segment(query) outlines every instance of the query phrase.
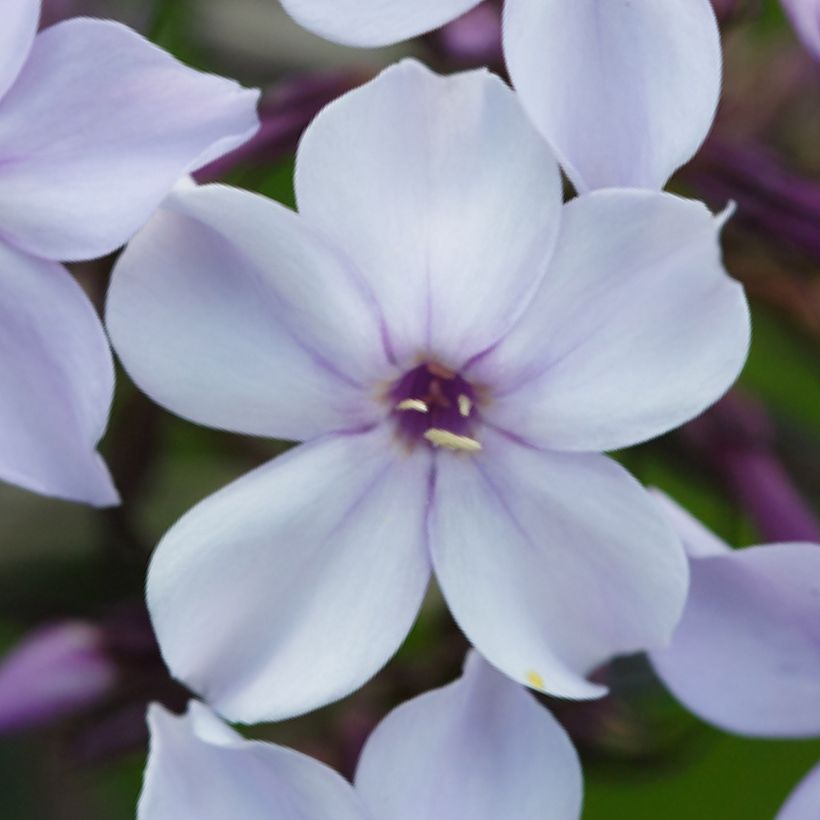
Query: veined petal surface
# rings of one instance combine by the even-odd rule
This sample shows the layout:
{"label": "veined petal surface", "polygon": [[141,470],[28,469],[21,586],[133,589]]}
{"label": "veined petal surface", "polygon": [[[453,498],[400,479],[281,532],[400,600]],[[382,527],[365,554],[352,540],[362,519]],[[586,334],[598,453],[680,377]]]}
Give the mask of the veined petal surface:
{"label": "veined petal surface", "polygon": [[296,190],[301,215],[346,253],[373,290],[396,361],[406,368],[418,355],[431,355],[454,370],[499,339],[526,307],[543,275],[558,232],[561,207],[560,178],[550,151],[525,117],[514,94],[500,79],[482,70],[443,78],[413,61],[404,61],[323,109],[304,135],[297,157]]}
{"label": "veined petal surface", "polygon": [[327,39],[351,46],[371,47],[392,44],[434,29],[459,16],[478,4],[479,0],[369,0],[282,0],[283,5],[296,21],[306,28]]}
{"label": "veined petal surface", "polygon": [[181,176],[248,140],[258,128],[256,109],[258,92],[243,89],[234,82],[188,68],[126,27],[108,20],[74,19],[53,26],[37,35],[30,54],[16,82],[0,102],[0,236],[35,255],[64,261],[98,257],[121,246],[147,219]]}
{"label": "veined petal surface", "polygon": [[770,737],[800,737],[820,735],[820,658],[816,649],[820,641],[820,545],[801,543],[775,544],[720,552],[714,545],[714,536],[698,532],[694,520],[686,521],[688,514],[679,507],[673,521],[690,555],[691,585],[686,607],[669,647],[651,654],[656,671],[674,695],[691,711],[711,723],[734,733]]}
{"label": "veined petal surface", "polygon": [[560,163],[579,192],[608,187],[663,188],[672,173],[694,155],[711,127],[720,94],[722,57],[717,24],[710,0],[505,0],[504,47],[509,73],[528,113],[553,148]]}
{"label": "veined petal surface", "polygon": [[345,260],[311,231],[295,213],[261,196],[219,185],[177,190],[128,246],[115,267],[105,319],[115,349],[135,382],[158,403],[198,423],[247,433],[297,440],[371,423],[382,413],[377,403],[375,378],[388,368],[375,311],[362,294]]}
{"label": "veined petal surface", "polygon": [[562,450],[605,451],[632,445],[671,430],[702,412],[728,390],[744,366],[750,343],[750,317],[743,289],[723,269],[719,244],[720,223],[702,204],[666,194],[645,191],[607,190],[579,197],[566,205],[559,242],[539,292],[514,330],[467,374],[468,378],[491,385],[495,396],[485,415],[491,422],[541,446]]}
{"label": "veined petal surface", "polygon": [[444,453],[437,459],[434,498],[429,525],[434,569],[452,613],[472,644],[493,664],[515,680],[556,696],[583,699],[604,695],[605,687],[589,682],[585,676],[613,656],[661,646],[667,643],[683,608],[687,587],[687,564],[681,544],[644,489],[618,464],[598,454],[570,454],[540,451],[485,428],[481,434],[482,452],[467,458]]}
{"label": "veined petal surface", "polygon": [[450,820],[496,820],[506,817],[522,820],[578,820],[582,799],[582,775],[578,757],[566,733],[549,712],[526,691],[487,664],[476,652],[470,654],[463,677],[446,687],[417,697],[393,710],[373,732],[361,756],[355,780],[356,789],[378,820],[418,820],[422,818],[446,818]]}
{"label": "veined petal surface", "polygon": [[104,507],[118,503],[118,496],[106,467],[95,449],[107,426],[114,385],[113,362],[99,317],[81,288],[62,265],[33,258],[0,241],[0,479],[42,494]]}
{"label": "veined petal surface", "polygon": [[248,723],[291,717],[336,700],[359,688],[382,667],[401,644],[417,614],[429,580],[430,568],[424,540],[424,515],[428,499],[430,459],[426,450],[408,454],[395,448],[386,425],[368,433],[328,437],[304,445],[236,481],[191,510],[166,535],[155,552],[148,575],[148,603],[164,657],[174,675],[200,693],[226,718]]}
{"label": "veined petal surface", "polygon": [[138,820],[225,820],[232,818],[249,820],[371,820],[350,785],[330,768],[307,756],[274,744],[246,740],[221,721],[203,704],[192,701],[185,716],[175,716],[157,704],[150,707],[148,720],[151,731],[151,748],[137,814]]}

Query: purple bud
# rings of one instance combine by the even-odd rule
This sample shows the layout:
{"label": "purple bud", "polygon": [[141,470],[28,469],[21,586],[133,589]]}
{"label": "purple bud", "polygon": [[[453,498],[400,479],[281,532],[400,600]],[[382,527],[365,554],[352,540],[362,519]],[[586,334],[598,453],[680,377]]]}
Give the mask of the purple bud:
{"label": "purple bud", "polygon": [[467,67],[488,65],[492,67],[503,67],[503,57],[501,31],[501,12],[497,3],[485,2],[429,36],[429,42],[447,63],[459,67]]}
{"label": "purple bud", "polygon": [[117,679],[117,669],[105,650],[103,632],[94,625],[80,621],[67,621],[34,630],[0,662],[0,732],[8,732],[41,726],[59,718],[76,713],[94,704],[113,690]]}

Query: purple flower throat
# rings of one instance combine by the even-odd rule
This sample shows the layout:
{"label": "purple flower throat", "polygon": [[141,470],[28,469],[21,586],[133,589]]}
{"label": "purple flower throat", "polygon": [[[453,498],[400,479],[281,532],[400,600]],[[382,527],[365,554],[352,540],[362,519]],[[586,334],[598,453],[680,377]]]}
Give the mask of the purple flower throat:
{"label": "purple flower throat", "polygon": [[408,372],[393,384],[389,396],[400,437],[412,446],[424,440],[432,446],[443,447],[454,450],[477,451],[481,449],[480,443],[472,437],[477,419],[477,394],[472,385],[459,374],[433,361],[421,364]]}

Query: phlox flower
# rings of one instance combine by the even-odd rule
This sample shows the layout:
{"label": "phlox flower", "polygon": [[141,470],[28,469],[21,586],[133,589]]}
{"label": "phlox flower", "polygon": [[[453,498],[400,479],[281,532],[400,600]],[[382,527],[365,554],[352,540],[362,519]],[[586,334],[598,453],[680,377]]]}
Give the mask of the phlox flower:
{"label": "phlox flower", "polygon": [[150,708],[151,748],[137,820],[223,820],[236,817],[245,820],[419,820],[423,818],[446,818],[450,820],[578,820],[582,799],[582,776],[579,761],[569,738],[551,714],[520,687],[496,672],[476,654],[469,656],[462,678],[445,687],[419,696],[393,710],[374,731],[364,749],[357,769],[354,787],[325,765],[285,747],[244,739],[201,703],[192,701],[186,716],[173,716],[157,705]]}
{"label": "phlox flower", "polygon": [[41,493],[99,505],[117,503],[117,494],[106,468],[95,449],[107,423],[114,383],[113,363],[101,323],[81,288],[57,261],[75,261],[102,256],[122,245],[143,223],[181,176],[244,142],[257,130],[256,92],[244,90],[231,81],[191,70],[129,29],[114,22],[81,18],[67,21],[38,33],[39,0],[6,0],[0,30],[0,478]]}
{"label": "phlox flower", "polygon": [[727,389],[745,361],[749,338],[748,310],[742,290],[721,268],[718,221],[700,204],[657,192],[609,189],[563,204],[557,165],[506,85],[483,70],[444,79],[407,60],[327,107],[309,127],[300,146],[295,177],[299,214],[254,194],[215,185],[178,191],[127,248],[114,273],[106,313],[112,341],[131,377],[157,402],[198,423],[251,434],[306,442],[203,501],[172,528],[155,551],[148,577],[148,601],[161,647],[171,670],[225,715],[239,721],[277,719],[312,709],[355,690],[389,659],[411,628],[434,570],[450,610],[471,641],[490,662],[519,682],[562,696],[590,699],[606,691],[585,676],[612,655],[665,644],[681,611],[687,587],[686,561],[679,541],[642,487],[602,451],[624,447],[663,433],[702,411]]}
{"label": "phlox flower", "polygon": [[[670,499],[658,493],[657,500],[682,537],[691,566],[691,588],[683,616],[669,647],[651,654],[652,662],[661,679],[682,703],[701,718],[725,730],[743,735],[772,738],[798,738],[820,736],[820,545],[808,543],[771,544],[732,550]],[[820,811],[820,766],[803,782],[778,815],[778,820],[814,820]]]}
{"label": "phlox flower", "polygon": [[806,48],[816,57],[820,58],[820,0],[782,0],[782,4],[796,31]]}
{"label": "phlox flower", "polygon": [[[722,66],[720,38],[714,11],[708,0],[504,0],[503,43],[507,69],[523,105],[579,192],[615,186],[661,189],[673,172],[693,156],[711,128],[720,93]],[[329,39],[356,46],[375,46],[394,42],[434,29],[478,5],[478,0],[284,0],[282,5],[305,27]]]}

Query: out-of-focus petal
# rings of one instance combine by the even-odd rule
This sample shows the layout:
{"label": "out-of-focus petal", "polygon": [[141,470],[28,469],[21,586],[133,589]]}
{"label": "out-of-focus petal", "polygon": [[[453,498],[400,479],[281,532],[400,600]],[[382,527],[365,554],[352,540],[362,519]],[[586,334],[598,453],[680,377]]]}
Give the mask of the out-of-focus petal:
{"label": "out-of-focus petal", "polygon": [[816,820],[820,811],[820,765],[811,771],[801,782],[778,814],[776,820]]}
{"label": "out-of-focus petal", "polygon": [[820,0],[782,0],[782,3],[788,14],[798,34],[805,45],[816,57],[820,58]]}
{"label": "out-of-focus petal", "polygon": [[154,218],[131,242],[116,265],[105,316],[112,342],[130,375],[155,401],[196,422],[247,433],[298,440],[371,422],[379,415],[374,386],[361,380],[374,379],[388,367],[376,316],[343,258],[319,239],[295,213],[258,195],[218,186],[177,190]]}
{"label": "out-of-focus petal", "polygon": [[40,15],[40,0],[6,0],[3,6],[2,26],[0,26],[0,97],[7,92],[16,79],[30,52],[37,31]]}
{"label": "out-of-focus petal", "polygon": [[584,677],[596,667],[616,655],[663,646],[672,634],[687,595],[687,564],[679,541],[646,492],[616,463],[600,455],[551,453],[537,450],[485,429],[481,436],[484,451],[469,458],[442,453],[437,463],[430,532],[433,563],[443,592],[458,623],[476,648],[492,663],[515,680],[554,695],[581,699],[601,696],[606,690]]}
{"label": "out-of-focus petal", "polygon": [[198,820],[225,820],[232,818],[249,820],[370,820],[353,788],[335,772],[312,758],[283,747],[257,741],[247,741],[221,721],[201,703],[191,701],[187,715],[177,717],[156,704],[150,708],[148,720],[151,731],[151,748],[138,810],[138,820],[182,820],[189,817]]}
{"label": "out-of-focus petal", "polygon": [[554,149],[560,162],[579,192],[606,187],[662,188],[673,172],[693,156],[710,129],[721,89],[721,48],[718,28],[710,0],[570,0],[505,0],[504,45],[508,70],[530,116]]}
{"label": "out-of-focus petal", "polygon": [[419,355],[432,353],[440,362],[456,369],[500,338],[525,308],[542,278],[558,232],[561,204],[559,175],[550,151],[526,119],[513,93],[495,76],[480,70],[443,79],[412,60],[386,69],[376,80],[330,104],[314,121],[303,138],[297,159],[296,189],[301,215],[346,251],[369,286],[381,308],[386,332],[397,360],[405,367]]}
{"label": "out-of-focus petal", "polygon": [[327,39],[352,46],[367,47],[383,46],[401,41],[432,30],[457,17],[478,4],[479,0],[369,0],[282,0],[282,4],[299,24]]}
{"label": "out-of-focus petal", "polygon": [[303,446],[240,479],[194,508],[171,529],[157,548],[148,576],[148,602],[163,654],[172,672],[231,719],[246,722],[281,719],[311,710],[353,692],[380,669],[401,644],[417,614],[429,580],[430,568],[424,545],[424,513],[428,497],[430,458],[424,449],[408,455],[394,449],[387,427],[364,434],[333,436]]}
{"label": "out-of-focus petal", "polygon": [[249,139],[258,128],[256,110],[257,92],[245,90],[232,81],[191,70],[126,27],[110,21],[79,19],[58,24],[37,35],[30,56],[14,85],[0,103],[0,230],[5,238],[34,255],[61,260],[97,257],[118,248],[144,223],[180,177]]}
{"label": "out-of-focus petal", "polygon": [[356,774],[355,787],[374,816],[386,820],[417,820],[421,817],[454,820],[497,820],[508,817],[517,820],[578,820],[582,799],[582,774],[578,757],[566,733],[549,712],[538,704],[530,694],[492,668],[476,653],[470,653],[463,677],[446,687],[424,694],[402,705],[389,714],[376,729],[364,749]]}
{"label": "out-of-focus petal", "polygon": [[795,543],[754,547],[724,554],[692,559],[690,593],[682,619],[668,648],[652,653],[652,661],[661,679],[685,706],[706,721],[738,734],[771,737],[802,737],[820,734],[820,615],[820,545]]}
{"label": "out-of-focus petal", "polygon": [[475,367],[471,378],[491,384],[496,397],[485,413],[493,423],[545,447],[566,450],[613,450],[657,436],[696,416],[714,402],[732,385],[747,358],[750,336],[749,312],[742,287],[728,276],[720,261],[719,222],[702,204],[661,193],[609,189],[580,197],[566,205],[559,242],[545,280],[530,308],[507,338]]}
{"label": "out-of-focus petal", "polygon": [[54,263],[37,260],[0,242],[0,479],[42,494],[103,507],[118,503],[118,496],[105,465],[95,449],[107,425],[114,384],[114,373],[109,348],[99,318],[81,288],[64,268]]}
{"label": "out-of-focus petal", "polygon": [[102,631],[90,623],[79,621],[67,621],[39,629],[28,635],[0,661],[0,733],[36,727],[82,710],[102,698],[111,691],[117,679],[117,670],[105,647]]}

